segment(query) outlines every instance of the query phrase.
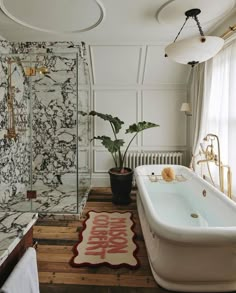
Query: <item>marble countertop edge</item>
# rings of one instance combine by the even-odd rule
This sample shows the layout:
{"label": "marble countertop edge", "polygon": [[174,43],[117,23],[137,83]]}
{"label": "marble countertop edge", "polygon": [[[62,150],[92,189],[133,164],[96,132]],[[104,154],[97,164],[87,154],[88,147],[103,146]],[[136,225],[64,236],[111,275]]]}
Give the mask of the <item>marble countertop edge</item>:
{"label": "marble countertop edge", "polygon": [[[38,218],[38,213],[30,213],[32,214],[32,218],[30,222],[28,223],[26,227],[24,227],[22,231],[22,235],[20,236],[16,236],[15,238],[10,244],[6,250],[1,251],[1,245],[0,248],[0,266],[1,266],[10,254],[18,244],[24,236],[36,222]],[[23,212],[22,214],[24,214]],[[29,214],[28,212],[27,214]]]}

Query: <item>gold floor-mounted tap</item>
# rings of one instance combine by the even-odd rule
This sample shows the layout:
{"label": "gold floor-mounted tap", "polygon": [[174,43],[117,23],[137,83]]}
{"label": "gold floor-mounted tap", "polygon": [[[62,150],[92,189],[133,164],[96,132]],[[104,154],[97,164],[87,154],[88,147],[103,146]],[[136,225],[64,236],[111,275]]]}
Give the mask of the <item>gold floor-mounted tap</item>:
{"label": "gold floor-mounted tap", "polygon": [[[209,174],[214,186],[215,186],[214,182],[212,178],[211,172],[209,167],[209,163],[212,162],[218,167],[219,185],[221,191],[224,192],[224,168],[228,169],[227,170],[227,193],[228,197],[232,199],[232,174],[230,166],[226,165],[223,164],[221,160],[220,145],[219,138],[217,135],[209,133],[203,140],[205,141],[209,141],[210,139],[210,144],[208,144],[205,150],[202,144],[200,144],[201,148],[201,153],[203,153],[205,157],[206,158],[198,161],[197,160],[197,164],[206,163],[207,163],[207,166]],[[214,146],[213,141],[216,140],[217,144],[217,155],[214,151]]]}

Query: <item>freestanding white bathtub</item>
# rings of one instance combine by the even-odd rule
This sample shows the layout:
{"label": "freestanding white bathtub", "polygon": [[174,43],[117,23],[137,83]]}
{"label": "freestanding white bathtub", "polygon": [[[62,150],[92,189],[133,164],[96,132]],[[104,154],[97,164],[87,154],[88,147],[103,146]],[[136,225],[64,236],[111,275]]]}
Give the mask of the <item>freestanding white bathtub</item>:
{"label": "freestanding white bathtub", "polygon": [[[138,188],[137,201],[139,216],[151,267],[153,275],[159,285],[169,290],[179,291],[206,292],[223,292],[236,290],[236,204],[225,195],[206,182],[188,168],[181,166],[170,166],[175,169],[176,179],[169,183],[162,180],[160,176],[150,177],[153,171],[155,175],[160,175],[165,165],[144,165],[136,168],[135,175]],[[158,180],[151,183],[149,178]]]}

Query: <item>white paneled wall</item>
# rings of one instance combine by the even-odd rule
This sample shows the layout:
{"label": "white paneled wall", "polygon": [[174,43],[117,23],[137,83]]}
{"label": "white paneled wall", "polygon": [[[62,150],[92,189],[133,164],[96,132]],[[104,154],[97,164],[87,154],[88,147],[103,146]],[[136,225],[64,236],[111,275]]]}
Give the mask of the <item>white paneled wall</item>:
{"label": "white paneled wall", "polygon": [[176,63],[172,62],[169,58],[165,58],[164,55],[165,54],[163,46],[148,46],[146,53],[146,60],[145,64],[144,73],[143,83],[147,85],[176,84],[182,84],[186,85],[187,82],[186,77],[186,66]]}
{"label": "white paneled wall", "polygon": [[[138,121],[138,95],[137,91],[133,90],[122,90],[118,89],[116,90],[98,90],[94,92],[94,108],[99,112],[104,112],[118,117],[125,122],[119,135],[120,138],[128,140],[133,136],[130,134],[125,134],[125,130],[129,125]],[[110,126],[107,130],[108,123],[98,118],[94,118],[94,134],[99,135],[104,134],[104,129],[106,129],[106,135],[112,136],[112,132]],[[137,146],[137,140],[132,142],[132,146]],[[98,145],[99,142],[95,141],[94,145]]]}
{"label": "white paneled wall", "polygon": [[[182,102],[186,101],[186,87],[189,71],[189,67],[175,64],[164,57],[164,47],[160,45],[89,45],[90,57],[90,63],[92,88],[91,103],[91,107],[97,111],[117,116],[125,122],[124,128],[120,133],[119,138],[123,138],[127,143],[131,136],[124,134],[126,128],[133,123],[144,120],[160,124],[160,127],[148,130],[139,135],[136,140],[132,143],[130,150],[137,151],[187,151],[187,145],[186,141],[187,119],[184,113],[180,112],[180,107]],[[113,162],[111,156],[98,141],[93,141],[92,152],[93,169],[92,180],[94,186],[109,186],[109,181],[107,172],[109,168],[113,167]],[[93,135],[112,135],[109,124],[96,117],[93,121]]]}
{"label": "white paneled wall", "polygon": [[144,90],[142,93],[142,120],[152,121],[160,125],[160,127],[156,129],[151,129],[143,132],[142,137],[142,147],[153,147],[155,150],[155,146],[162,147],[164,151],[166,147],[182,147],[186,146],[186,131],[184,131],[186,128],[186,117],[182,114],[184,113],[179,111],[182,103],[186,96],[185,90]]}
{"label": "white paneled wall", "polygon": [[[138,83],[140,70],[139,71],[140,64],[142,47],[138,46],[91,46],[90,49],[93,68],[92,74],[93,80],[94,85],[132,85]],[[124,68],[129,69],[124,71]]]}

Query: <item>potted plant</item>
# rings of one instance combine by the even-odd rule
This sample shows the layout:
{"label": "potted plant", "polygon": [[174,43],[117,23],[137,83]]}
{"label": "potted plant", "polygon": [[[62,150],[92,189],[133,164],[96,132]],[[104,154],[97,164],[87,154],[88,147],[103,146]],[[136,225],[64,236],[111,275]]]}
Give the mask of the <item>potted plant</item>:
{"label": "potted plant", "polygon": [[[117,135],[121,129],[124,122],[119,119],[118,117],[114,117],[108,114],[103,114],[92,110],[89,114],[91,116],[96,116],[104,120],[109,122],[114,136],[114,139],[104,135],[102,136],[96,136],[92,138],[92,140],[96,139],[101,141],[102,145],[111,153],[115,166],[108,171],[110,178],[112,194],[112,202],[115,204],[126,204],[130,203],[130,194],[132,187],[133,170],[124,166],[125,161],[127,152],[132,142],[137,135],[139,133],[147,129],[160,126],[154,123],[144,121],[132,124],[126,129],[125,134],[133,134],[133,135],[122,153],[121,149],[126,142],[122,139],[118,139]],[[88,115],[84,112],[79,112],[83,115]]]}

